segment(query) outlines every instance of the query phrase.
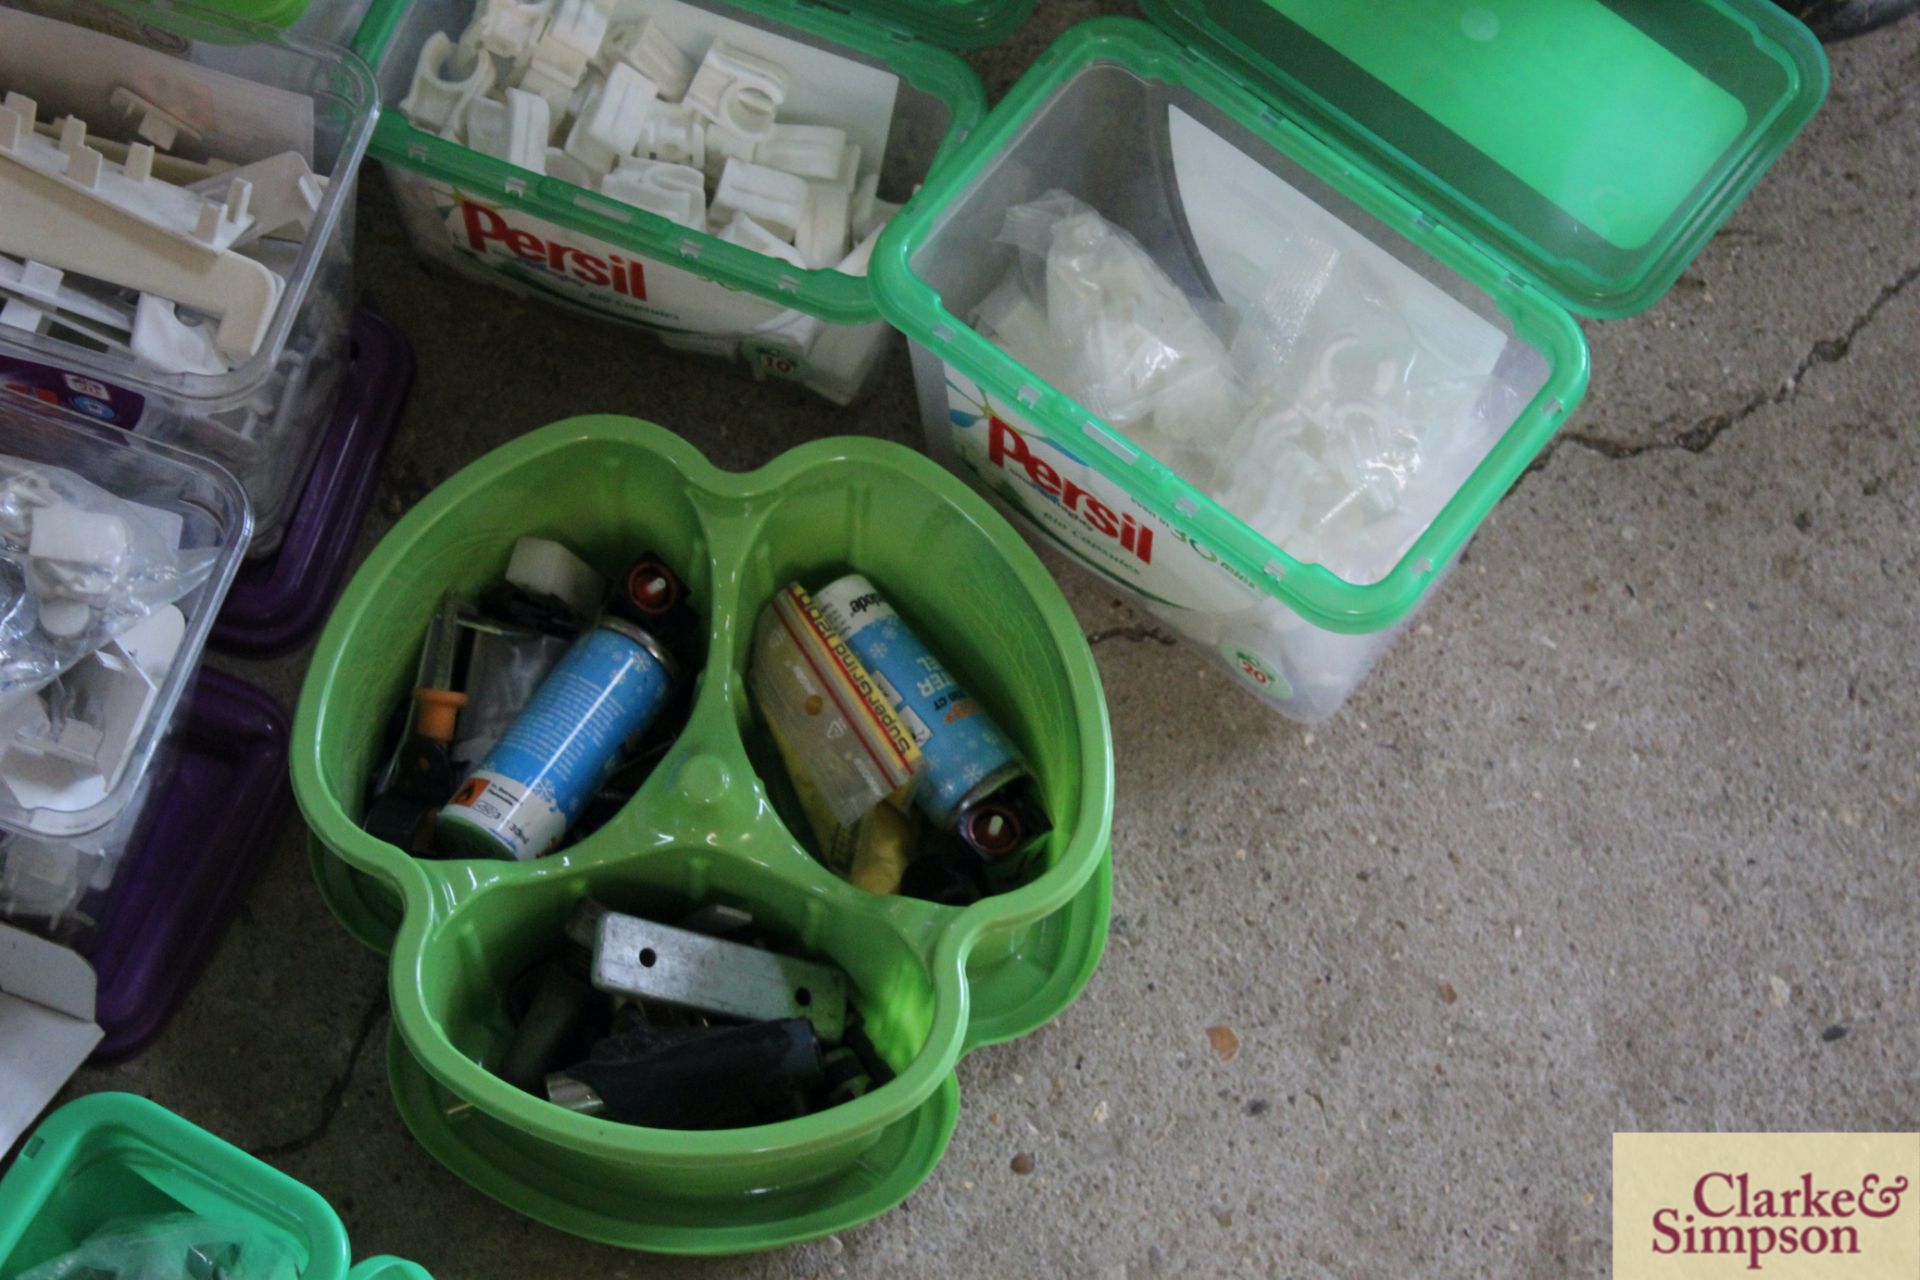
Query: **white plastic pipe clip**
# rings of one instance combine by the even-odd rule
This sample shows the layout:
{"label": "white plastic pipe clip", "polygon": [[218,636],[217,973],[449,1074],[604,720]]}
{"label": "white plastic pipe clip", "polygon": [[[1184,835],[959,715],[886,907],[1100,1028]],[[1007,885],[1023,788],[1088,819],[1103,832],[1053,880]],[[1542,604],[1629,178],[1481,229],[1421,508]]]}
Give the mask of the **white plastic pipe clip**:
{"label": "white plastic pipe clip", "polygon": [[[525,61],[542,35],[553,12],[555,0],[538,0],[534,3],[522,3],[518,0],[484,0],[483,6],[476,15],[469,36],[478,47],[488,53],[515,61]],[[463,37],[463,45],[469,38]]]}
{"label": "white plastic pipe clip", "polygon": [[712,215],[715,221],[728,222],[737,213],[746,213],[757,223],[783,240],[791,241],[804,215],[809,193],[808,183],[804,179],[748,162],[728,160],[712,197]]}
{"label": "white plastic pipe clip", "polygon": [[[443,32],[437,32],[427,40],[420,53],[409,92],[399,105],[399,109],[416,127],[448,137],[458,137],[464,123],[464,117],[470,102],[492,90],[495,72],[492,61],[484,57],[476,58],[472,70],[461,72],[452,60],[455,50],[454,42]],[[441,76],[443,66],[454,72],[452,76]]]}
{"label": "white plastic pipe clip", "polygon": [[836,181],[840,173],[843,155],[847,147],[847,136],[844,130],[827,126],[775,124],[767,136],[757,142],[753,158],[755,163],[808,179],[820,181]]}
{"label": "white plastic pipe clip", "polygon": [[716,233],[718,238],[725,242],[740,246],[804,269],[805,265],[795,247],[760,224],[746,213],[736,213]]}
{"label": "white plastic pipe clip", "polygon": [[656,89],[652,82],[628,65],[616,64],[605,83],[590,94],[567,138],[564,150],[591,170],[604,176],[619,160],[633,154],[655,101]]}
{"label": "white plastic pipe clip", "polygon": [[549,106],[544,98],[518,89],[508,88],[503,102],[488,98],[477,99],[469,105],[467,117],[467,145],[474,150],[539,174],[546,172],[545,158],[549,133]]}
{"label": "white plastic pipe clip", "polygon": [[851,193],[847,187],[831,182],[808,183],[808,193],[799,224],[796,228],[794,242],[805,265],[811,269],[834,267],[847,256],[851,244],[849,209]]}
{"label": "white plastic pipe clip", "polygon": [[560,6],[530,52],[533,67],[542,67],[561,78],[570,76],[577,82],[600,51],[608,30],[608,17],[590,0],[561,0]]}
{"label": "white plastic pipe clip", "polygon": [[856,241],[868,239],[897,213],[901,206],[877,199],[878,175],[874,173],[861,180],[854,188],[849,208],[851,232]]}
{"label": "white plastic pipe clip", "polygon": [[729,161],[751,162],[756,146],[755,140],[722,123],[707,121],[704,128],[705,156],[703,168],[710,182],[717,182]]}
{"label": "white plastic pipe clip", "polygon": [[788,90],[788,75],[784,68],[716,39],[698,68],[686,94],[686,102],[710,120],[727,127],[756,142],[767,137],[774,127],[776,110],[785,100]]}
{"label": "white plastic pipe clip", "polygon": [[657,22],[647,19],[637,23],[616,27],[608,33],[593,64],[602,71],[609,71],[615,62],[625,62],[654,82],[663,101],[678,102],[686,95],[695,74],[695,65]]}
{"label": "white plastic pipe clip", "polygon": [[707,122],[690,107],[680,104],[657,103],[647,120],[638,148],[653,159],[669,163],[690,166],[704,173],[707,155]]}
{"label": "white plastic pipe clip", "polygon": [[629,159],[601,181],[600,189],[606,196],[654,213],[693,229],[705,229],[707,205],[704,174],[690,167],[651,160]]}
{"label": "white plastic pipe clip", "polygon": [[540,98],[548,105],[548,143],[558,144],[567,119],[572,115],[576,96],[584,100],[585,94],[579,77],[568,77],[540,64],[532,64],[525,70],[514,87]]}

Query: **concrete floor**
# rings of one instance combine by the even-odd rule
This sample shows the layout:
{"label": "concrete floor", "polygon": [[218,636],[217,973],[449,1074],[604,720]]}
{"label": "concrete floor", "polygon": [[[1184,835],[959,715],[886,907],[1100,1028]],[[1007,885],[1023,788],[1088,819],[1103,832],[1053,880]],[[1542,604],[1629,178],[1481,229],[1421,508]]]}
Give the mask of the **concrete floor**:
{"label": "concrete floor", "polygon": [[[1834,51],[1835,92],[1827,109],[1660,307],[1634,320],[1591,325],[1595,390],[1558,445],[1489,520],[1468,560],[1340,718],[1310,733],[1260,711],[1222,676],[1133,628],[1142,620],[1078,572],[1061,580],[1098,647],[1118,749],[1114,918],[1108,954],[1081,1001],[1044,1031],[963,1062],[960,1127],[938,1172],[901,1208],[864,1228],[771,1255],[705,1263],[623,1254],[539,1228],[470,1190],[414,1146],[385,1092],[385,966],[334,925],[310,881],[298,824],[290,825],[209,972],[157,1044],[129,1065],[81,1074],[73,1090],[129,1089],[149,1095],[311,1183],[342,1212],[359,1252],[411,1256],[446,1280],[651,1276],[982,1275],[1598,1276],[1608,1273],[1610,1133],[1634,1129],[1911,1130],[1920,1116],[1917,851],[1920,847],[1920,469],[1911,407],[1920,384],[1920,20]],[[412,335],[421,376],[362,548],[459,465],[527,428],[582,411],[623,411],[669,424],[728,467],[751,467],[804,440],[854,430],[911,442],[919,433],[904,356],[856,416],[604,328],[422,272],[375,177],[361,196],[360,281],[366,300]],[[997,96],[1058,28],[1113,5],[1049,0],[1026,38],[976,61]],[[293,701],[305,659],[224,665]],[[1232,1027],[1241,1052],[1221,1062],[1204,1029]]]}

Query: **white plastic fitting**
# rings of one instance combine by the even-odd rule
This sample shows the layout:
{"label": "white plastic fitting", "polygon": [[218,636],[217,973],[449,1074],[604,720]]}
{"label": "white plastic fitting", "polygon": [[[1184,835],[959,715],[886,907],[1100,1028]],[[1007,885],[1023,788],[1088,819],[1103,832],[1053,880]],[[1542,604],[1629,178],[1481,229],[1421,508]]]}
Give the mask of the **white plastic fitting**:
{"label": "white plastic fitting", "polygon": [[558,147],[549,146],[545,151],[544,168],[546,175],[567,183],[589,190],[598,190],[601,176]]}
{"label": "white plastic fitting", "polygon": [[847,136],[844,130],[828,126],[775,124],[767,136],[756,143],[753,159],[755,163],[804,178],[819,181],[836,181],[841,170],[843,155],[847,147]]}
{"label": "white plastic fitting", "polygon": [[789,263],[803,269],[805,265],[794,246],[761,225],[746,213],[735,213],[716,234],[719,239]]}
{"label": "white plastic fitting", "polygon": [[138,303],[130,344],[132,355],[156,369],[170,373],[216,375],[228,372],[230,365],[216,350],[211,329],[199,326],[190,326],[179,319],[172,303],[150,294],[142,294]]}
{"label": "white plastic fitting", "polygon": [[657,95],[653,83],[627,64],[615,64],[605,83],[590,94],[567,138],[564,150],[590,169],[604,176],[621,159],[633,154]]}
{"label": "white plastic fitting", "polygon": [[705,172],[708,123],[691,108],[682,104],[656,103],[646,122],[638,148],[653,159],[673,164],[686,165]]}
{"label": "white plastic fitting", "polygon": [[582,618],[590,618],[598,611],[606,590],[604,579],[562,543],[528,536],[514,542],[505,576],[507,583],[536,597],[546,596],[559,599]]}
{"label": "white plastic fitting", "polygon": [[34,579],[47,596],[92,601],[109,592],[123,570],[131,548],[131,534],[125,521],[111,513],[96,513],[63,503],[39,508],[34,512],[27,550]]}
{"label": "white plastic fitting", "polygon": [[125,332],[130,331],[133,321],[132,309],[65,284],[63,272],[39,262],[18,262],[0,255],[0,295],[21,299],[51,311],[79,317]]}
{"label": "white plastic fitting", "polygon": [[886,224],[902,206],[877,199],[878,174],[865,177],[854,187],[850,208],[850,223],[854,240],[865,240]]}
{"label": "white plastic fitting", "polygon": [[850,245],[849,203],[851,194],[848,188],[832,182],[814,182],[808,184],[807,198],[795,231],[794,242],[805,265],[810,269],[821,269],[835,266],[848,256]]}
{"label": "white plastic fitting", "polygon": [[196,141],[201,137],[200,133],[182,120],[129,89],[122,87],[113,89],[108,104],[132,125],[137,136],[161,151],[171,151],[179,138],[185,136],[189,142]]}
{"label": "white plastic fitting", "polygon": [[475,18],[471,33],[480,48],[491,54],[516,61],[525,60],[543,33],[553,13],[555,0],[536,0],[532,3],[523,3],[519,0],[484,0],[483,6]]}
{"label": "white plastic fitting", "polygon": [[[860,182],[860,169],[863,156],[862,148],[856,143],[847,143],[841,154],[839,167],[834,180],[850,189],[856,188]],[[875,175],[875,183],[877,188],[877,175]]]}
{"label": "white plastic fitting", "polygon": [[305,158],[297,152],[289,151],[194,182],[185,189],[208,200],[227,201],[236,183],[246,183],[250,189],[249,209],[254,218],[254,225],[234,242],[236,248],[268,235],[302,240],[318,211],[325,189],[324,179],[314,173]]}
{"label": "white plastic fitting", "polygon": [[560,6],[531,50],[531,63],[564,77],[570,75],[577,81],[600,52],[608,30],[608,17],[590,0],[560,0]]}
{"label": "white plastic fitting", "polygon": [[629,159],[601,181],[600,191],[609,197],[660,215],[689,228],[705,229],[707,207],[704,174],[690,167],[651,160]]}
{"label": "white plastic fitting", "polygon": [[739,49],[722,39],[714,40],[688,87],[685,101],[708,119],[726,126],[756,142],[767,137],[774,127],[776,111],[786,98],[789,76],[784,68]]}
{"label": "white plastic fitting", "polygon": [[[465,113],[472,100],[492,90],[495,74],[494,64],[486,57],[477,58],[471,71],[452,77],[440,74],[455,52],[454,43],[443,31],[431,36],[422,47],[409,91],[399,104],[399,109],[417,128],[455,138],[463,127]],[[503,1],[515,7],[514,0]]]}
{"label": "white plastic fitting", "polygon": [[728,222],[738,213],[745,213],[761,226],[783,240],[791,241],[805,213],[809,190],[807,180],[748,162],[730,159],[725,165],[712,198],[712,215],[715,221]]}
{"label": "white plastic fitting", "polygon": [[542,99],[548,107],[548,144],[557,144],[568,119],[573,113],[576,96],[583,100],[586,95],[579,77],[568,78],[551,68],[538,64],[531,64],[513,87]]}
{"label": "white plastic fitting", "polygon": [[686,95],[695,74],[695,65],[658,23],[651,19],[616,27],[607,34],[593,65],[607,73],[615,62],[625,62],[654,82],[663,101],[678,102]]}
{"label": "white plastic fitting", "polygon": [[467,117],[467,145],[474,150],[536,173],[545,173],[545,156],[549,134],[549,105],[543,97],[510,87],[505,92],[505,102],[487,98],[477,99],[469,105]]}
{"label": "white plastic fitting", "polygon": [[704,128],[705,156],[703,167],[709,182],[717,182],[729,160],[751,162],[756,145],[755,140],[721,123],[707,121]]}

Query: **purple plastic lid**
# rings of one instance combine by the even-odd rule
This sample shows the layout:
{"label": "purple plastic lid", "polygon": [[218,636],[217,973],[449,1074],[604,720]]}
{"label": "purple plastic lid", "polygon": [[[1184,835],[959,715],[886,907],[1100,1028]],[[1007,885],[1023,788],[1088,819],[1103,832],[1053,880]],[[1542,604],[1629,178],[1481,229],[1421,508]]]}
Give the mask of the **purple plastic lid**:
{"label": "purple plastic lid", "polygon": [[158,779],[134,846],[127,851],[107,896],[93,940],[84,950],[99,976],[95,1019],[106,1034],[91,1058],[96,1064],[131,1056],[152,1039],[188,992],[268,853],[292,803],[288,779],[289,727],[285,714],[269,694],[226,673],[204,668],[176,716],[171,771]]}
{"label": "purple plastic lid", "polygon": [[351,357],[338,403],[303,492],[274,556],[243,564],[215,622],[209,643],[224,651],[251,657],[275,656],[299,646],[319,628],[343,582],[362,522],[372,501],[380,466],[411,389],[416,364],[409,343],[391,323],[366,309],[355,310],[350,329]]}

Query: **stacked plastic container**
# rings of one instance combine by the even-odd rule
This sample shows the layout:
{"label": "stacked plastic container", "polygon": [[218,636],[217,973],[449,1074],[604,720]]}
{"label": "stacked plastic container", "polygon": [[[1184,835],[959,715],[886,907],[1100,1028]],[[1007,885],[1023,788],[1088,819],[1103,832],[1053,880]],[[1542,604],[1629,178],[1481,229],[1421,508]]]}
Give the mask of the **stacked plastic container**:
{"label": "stacked plastic container", "polygon": [[102,1232],[157,1218],[187,1215],[238,1230],[284,1252],[302,1280],[430,1280],[429,1273],[414,1263],[389,1257],[369,1258],[353,1266],[347,1236],[337,1214],[317,1192],[151,1101],[130,1094],[104,1093],[83,1097],[60,1108],[23,1140],[17,1161],[0,1182],[0,1280],[8,1280],[61,1259]]}
{"label": "stacked plastic container", "polygon": [[40,731],[9,713],[0,753],[0,920],[50,937],[89,957],[99,978],[96,1018],[106,1035],[96,1052],[105,1059],[134,1051],[157,1031],[203,961],[286,811],[287,720],[269,696],[236,679],[200,669],[201,652],[242,559],[251,523],[244,492],[224,470],[168,446],[101,427],[21,397],[0,396],[0,454],[17,473],[43,465],[78,475],[112,495],[179,518],[181,552],[212,564],[203,581],[175,603],[183,621],[178,646],[157,681],[120,662],[109,710],[78,704],[67,712],[114,735],[132,725],[132,735],[99,789],[49,799],[42,786],[20,793],[8,775],[15,766],[42,781]]}
{"label": "stacked plastic container", "polygon": [[[957,1060],[974,1049],[1029,1033],[1061,1012],[1088,980],[1104,944],[1111,890],[1112,749],[1096,665],[1070,609],[1036,557],[999,515],[929,460],[887,442],[844,438],[806,445],[747,475],[721,473],[663,428],[620,418],[579,418],[533,432],[466,467],[407,514],[358,572],[320,640],[296,718],[295,787],[323,868],[339,860],[328,899],[363,941],[390,951],[394,1029],[387,1061],[398,1108],[422,1145],[478,1189],[547,1224],[596,1239],[661,1252],[722,1253],[776,1246],[866,1221],[907,1197],[940,1160],[958,1115]],[[648,547],[681,569],[710,631],[687,725],[633,798],[602,828],[562,852],[529,861],[417,858],[359,825],[392,709],[412,688],[425,626],[444,592],[471,594],[498,580],[519,537],[559,539],[607,573]],[[802,846],[775,810],[786,773],[745,689],[754,618],[776,590],[851,567],[868,575],[934,636],[957,678],[999,718],[1038,780],[1053,827],[1034,879],[965,908],[864,891],[835,876]],[[744,910],[783,947],[833,963],[894,1079],[854,1100],[801,1118],[747,1128],[687,1131],[624,1125],[563,1109],[494,1075],[514,1033],[506,992],[587,898],[658,920],[713,903]]]}
{"label": "stacked plastic container", "polygon": [[[1123,590],[1284,715],[1315,721],[1338,709],[1585,391],[1588,355],[1575,318],[1629,315],[1656,302],[1813,113],[1826,90],[1826,62],[1809,33],[1766,0],[1708,0],[1624,6],[1592,0],[1452,6],[1276,0],[1157,0],[1144,6],[1154,25],[1113,18],[1081,25],[1056,42],[887,230],[872,265],[882,309],[911,339],[929,448],[1035,531]],[[1300,559],[1224,506],[1197,478],[1167,465],[982,332],[979,316],[1019,258],[1005,235],[1008,211],[1060,189],[1133,238],[1187,297],[1211,308],[1288,269],[1289,237],[1315,221],[1450,319],[1443,331],[1484,333],[1486,366],[1506,398],[1479,404],[1494,441],[1418,535],[1374,575]],[[1214,460],[1230,472],[1266,465],[1258,451]],[[1282,205],[1315,210],[1292,226],[1272,216]],[[1247,244],[1249,226],[1272,227],[1265,244]]]}
{"label": "stacked plastic container", "polygon": [[[377,93],[365,66],[338,49],[288,36],[274,27],[191,6],[52,1],[27,5],[8,0],[2,15],[31,37],[0,51],[0,88],[35,100],[43,112],[71,115],[108,134],[120,118],[114,91],[165,83],[186,127],[173,142],[173,155],[245,164],[290,148],[302,152],[325,186],[306,235],[298,241],[273,241],[274,268],[285,283],[258,351],[223,374],[163,373],[130,355],[64,336],[0,327],[0,385],[216,460],[241,481],[255,509],[254,557],[270,555],[280,544],[334,410],[348,363],[355,178],[377,112]],[[164,57],[195,69],[161,75],[152,61],[120,67],[131,47],[140,59]],[[67,57],[32,56],[41,41],[54,41]],[[247,85],[265,86],[275,96],[254,102]],[[226,86],[217,94],[193,87],[198,83]]]}
{"label": "stacked plastic container", "polygon": [[[833,268],[808,270],[554,177],[532,172],[414,126],[396,106],[410,95],[430,37],[459,37],[487,0],[375,0],[353,46],[376,70],[386,106],[371,152],[384,163],[416,249],[423,257],[500,287],[638,326],[685,351],[747,360],[757,376],[794,380],[843,405],[866,387],[890,339],[869,279]],[[810,107],[795,93],[781,121],[868,131],[867,164],[884,151],[877,196],[897,204],[909,198],[939,160],[970,133],[985,111],[978,78],[948,48],[980,45],[1006,36],[1031,9],[1031,0],[916,4],[893,0],[856,0],[839,9],[795,0],[639,0],[619,7],[620,22],[654,18],[696,62],[716,36],[794,70],[811,55]],[[834,66],[849,68],[877,95],[850,118],[832,109]],[[871,107],[892,96],[890,123]],[[529,14],[550,11],[550,5],[523,6]]]}

